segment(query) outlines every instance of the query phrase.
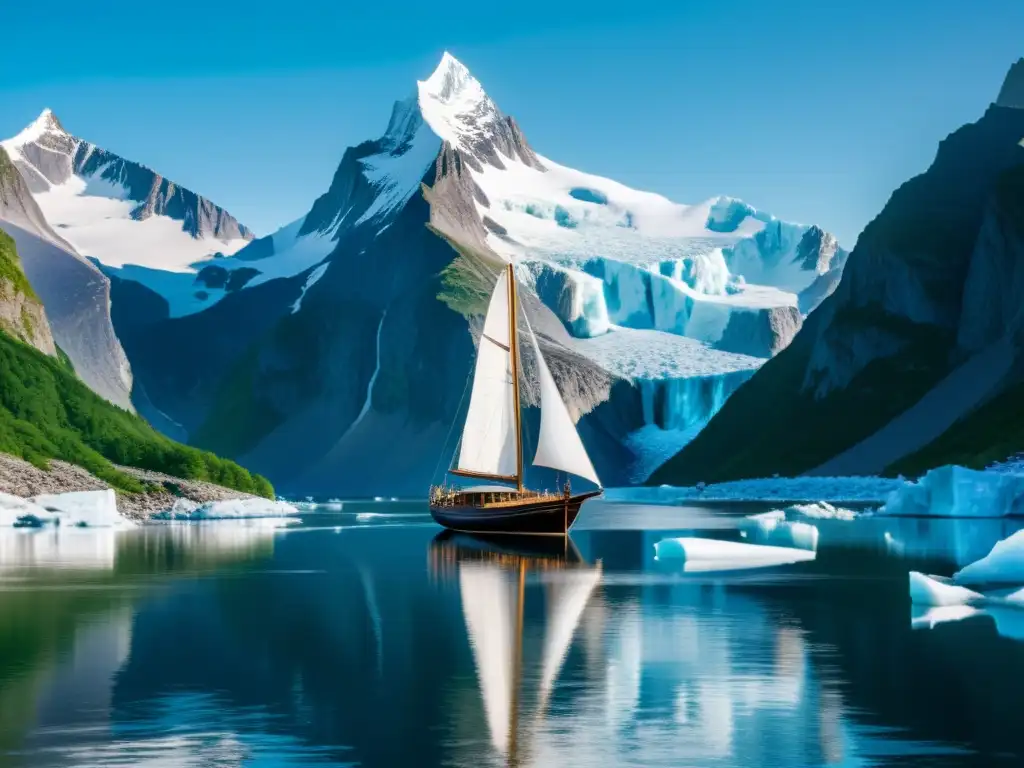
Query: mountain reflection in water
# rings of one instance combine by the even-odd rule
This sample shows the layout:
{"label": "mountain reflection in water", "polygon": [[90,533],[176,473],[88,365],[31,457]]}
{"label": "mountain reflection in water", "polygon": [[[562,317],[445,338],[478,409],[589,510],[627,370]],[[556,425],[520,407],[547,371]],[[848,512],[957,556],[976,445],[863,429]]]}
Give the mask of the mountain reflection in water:
{"label": "mountain reflection in water", "polygon": [[[794,768],[818,766],[1015,764],[1022,755],[1016,735],[1024,657],[1020,612],[923,612],[910,609],[906,572],[952,573],[959,561],[1008,534],[1004,524],[970,526],[882,520],[828,521],[758,533],[740,516],[717,509],[662,510],[657,530],[636,530],[629,508],[597,510],[603,528],[574,530],[572,540],[488,541],[438,532],[421,504],[345,504],[344,511],[304,512],[302,525],[203,523],[122,531],[0,532],[0,765],[23,766],[448,766],[695,766]],[[691,572],[676,558],[656,558],[656,544],[667,539],[695,536],[812,547],[815,559],[757,568]]]}

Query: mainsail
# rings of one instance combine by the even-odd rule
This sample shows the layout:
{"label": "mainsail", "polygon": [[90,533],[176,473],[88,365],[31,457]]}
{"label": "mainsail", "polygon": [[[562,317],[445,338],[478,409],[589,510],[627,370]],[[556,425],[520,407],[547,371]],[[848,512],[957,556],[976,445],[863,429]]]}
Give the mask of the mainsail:
{"label": "mainsail", "polygon": [[504,270],[500,275],[491,297],[479,345],[470,404],[463,433],[457,468],[464,473],[513,480],[518,476],[518,423],[513,380],[509,272]]}

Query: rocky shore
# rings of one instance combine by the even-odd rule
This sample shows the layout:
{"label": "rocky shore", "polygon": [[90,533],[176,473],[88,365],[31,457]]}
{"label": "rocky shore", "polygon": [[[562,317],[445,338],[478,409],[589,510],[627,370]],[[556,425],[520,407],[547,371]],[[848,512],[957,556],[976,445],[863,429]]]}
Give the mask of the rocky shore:
{"label": "rocky shore", "polygon": [[[218,501],[258,498],[252,495],[206,482],[182,479],[156,472],[121,466],[120,470],[135,477],[153,488],[150,492],[141,494],[116,491],[118,512],[132,520],[146,520],[156,514],[169,510],[178,499],[186,499],[197,504]],[[44,471],[21,459],[0,452],[0,492],[26,498],[47,494],[102,490],[111,487],[81,467],[53,459],[49,471]]]}

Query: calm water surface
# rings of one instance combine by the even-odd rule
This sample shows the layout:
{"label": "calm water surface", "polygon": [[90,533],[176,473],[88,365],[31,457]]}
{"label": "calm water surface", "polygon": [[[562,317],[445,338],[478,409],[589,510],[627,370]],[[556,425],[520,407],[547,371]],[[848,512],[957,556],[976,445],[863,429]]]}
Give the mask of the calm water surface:
{"label": "calm water surface", "polygon": [[[1024,612],[960,614],[912,610],[907,593],[907,570],[949,574],[1016,528],[1008,523],[903,520],[809,521],[816,527],[757,532],[742,518],[765,507],[653,508],[591,502],[585,507],[569,547],[539,552],[443,536],[419,503],[346,503],[342,511],[318,511],[283,529],[268,521],[168,525],[126,531],[0,531],[0,764],[14,766],[701,766],[1024,765]],[[655,560],[654,544],[668,537],[695,535],[740,541],[814,547],[814,560],[752,570],[701,572],[676,559]]]}

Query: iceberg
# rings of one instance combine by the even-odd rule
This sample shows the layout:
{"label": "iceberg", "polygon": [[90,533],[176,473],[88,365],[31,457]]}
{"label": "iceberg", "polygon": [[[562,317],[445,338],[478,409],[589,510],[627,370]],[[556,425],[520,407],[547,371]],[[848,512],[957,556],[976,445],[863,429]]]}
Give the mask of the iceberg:
{"label": "iceberg", "polygon": [[993,472],[974,470],[955,465],[947,465],[929,471],[915,483],[907,483],[891,492],[879,513],[896,516],[989,518],[1012,516],[1024,514],[1024,476],[1007,472]]}
{"label": "iceberg", "polygon": [[756,544],[768,545],[816,551],[819,537],[818,527],[808,523],[787,521],[783,510],[776,510],[771,512],[750,516],[741,526],[741,536]]}
{"label": "iceberg", "polygon": [[299,510],[291,503],[258,498],[239,499],[208,502],[201,504],[178,498],[171,509],[154,514],[150,519],[157,520],[208,520],[266,518],[277,518],[298,514]]}
{"label": "iceberg", "polygon": [[911,624],[912,629],[932,629],[938,624],[947,622],[960,621],[975,616],[987,615],[984,611],[969,605],[962,604],[958,605],[932,606],[927,607],[913,606]]}
{"label": "iceberg", "polygon": [[101,490],[38,495],[28,500],[6,494],[0,494],[0,526],[11,527],[39,527],[50,525],[81,527],[131,527],[136,524],[118,512],[115,492],[110,489]]}
{"label": "iceberg", "polygon": [[959,584],[1024,584],[1024,529],[995,544],[989,554],[955,573],[952,579]]}
{"label": "iceberg", "polygon": [[694,537],[665,538],[654,545],[656,561],[683,560],[683,572],[733,571],[738,570],[769,567],[813,560],[817,557],[814,551],[789,547],[773,546]]}
{"label": "iceberg", "polygon": [[918,605],[943,607],[965,605],[971,602],[983,599],[982,595],[964,587],[948,583],[940,577],[927,575],[912,570],[909,574],[909,590],[912,603]]}
{"label": "iceberg", "polygon": [[34,527],[52,519],[56,516],[29,500],[16,496],[0,492],[0,527]]}

